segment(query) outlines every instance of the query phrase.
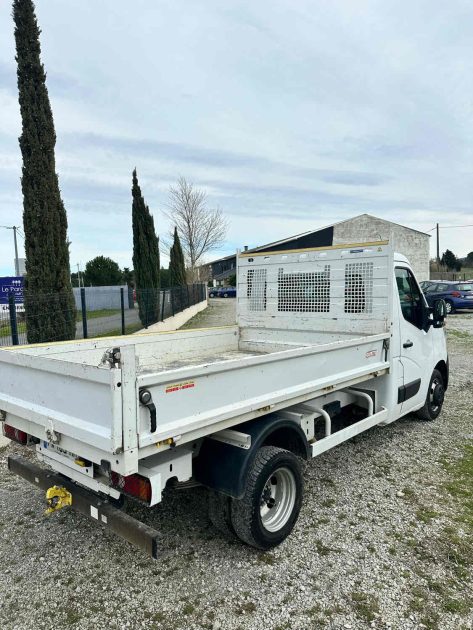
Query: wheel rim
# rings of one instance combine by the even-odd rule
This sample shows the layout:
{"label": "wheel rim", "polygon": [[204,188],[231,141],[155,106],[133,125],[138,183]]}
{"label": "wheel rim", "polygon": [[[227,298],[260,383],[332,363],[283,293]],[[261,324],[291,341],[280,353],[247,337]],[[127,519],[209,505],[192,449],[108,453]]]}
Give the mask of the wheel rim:
{"label": "wheel rim", "polygon": [[447,314],[450,314],[452,311],[452,305],[451,303],[447,301],[446,304],[446,310]]}
{"label": "wheel rim", "polygon": [[[443,384],[439,378],[434,378],[431,383],[429,393],[429,401],[432,412],[437,412],[443,401],[442,393],[440,392],[440,388],[444,389],[443,388]],[[440,398],[442,399],[442,402],[438,403]]]}
{"label": "wheel rim", "polygon": [[263,489],[260,500],[260,514],[262,523],[265,529],[270,532],[275,532],[284,527],[290,518],[294,508],[297,493],[295,477],[290,469],[285,467],[275,470],[268,478]]}

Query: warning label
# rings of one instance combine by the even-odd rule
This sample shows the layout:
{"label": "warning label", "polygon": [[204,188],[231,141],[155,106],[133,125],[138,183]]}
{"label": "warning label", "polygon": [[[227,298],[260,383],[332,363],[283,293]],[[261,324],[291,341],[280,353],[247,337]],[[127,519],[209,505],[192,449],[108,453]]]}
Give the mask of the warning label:
{"label": "warning label", "polygon": [[170,393],[182,390],[187,389],[193,388],[195,386],[195,382],[193,381],[187,381],[185,382],[173,384],[166,386],[165,393]]}

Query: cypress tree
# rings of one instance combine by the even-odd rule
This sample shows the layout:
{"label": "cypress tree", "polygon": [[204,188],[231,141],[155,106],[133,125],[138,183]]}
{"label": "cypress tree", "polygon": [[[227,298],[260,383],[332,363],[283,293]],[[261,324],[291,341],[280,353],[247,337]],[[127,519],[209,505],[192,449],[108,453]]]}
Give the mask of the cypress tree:
{"label": "cypress tree", "polygon": [[133,260],[136,292],[139,308],[140,319],[145,327],[152,323],[158,321],[159,313],[160,260],[159,253],[159,240],[156,235],[153,218],[145,202],[140,189],[135,168],[133,172],[132,199],[133,251]]}
{"label": "cypress tree", "polygon": [[13,15],[15,31],[18,90],[22,122],[22,133],[19,140],[23,161],[22,173],[23,215],[26,257],[26,287],[24,300],[28,341],[32,343],[75,338],[76,312],[70,277],[69,246],[67,239],[67,216],[61,197],[55,166],[55,146],[56,138],[52,113],[46,83],[46,76],[40,57],[39,29],[32,0],[13,0]]}
{"label": "cypress tree", "polygon": [[184,257],[180,241],[177,230],[175,226],[173,244],[170,251],[170,263],[169,267],[170,287],[186,285],[186,271]]}

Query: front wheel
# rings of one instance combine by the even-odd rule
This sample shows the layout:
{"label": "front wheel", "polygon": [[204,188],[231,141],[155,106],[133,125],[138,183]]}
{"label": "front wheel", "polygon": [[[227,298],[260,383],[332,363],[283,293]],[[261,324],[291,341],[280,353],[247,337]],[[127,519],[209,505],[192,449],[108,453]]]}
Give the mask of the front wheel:
{"label": "front wheel", "polygon": [[450,300],[446,300],[446,311],[447,315],[449,315],[455,313],[455,309],[453,304]]}
{"label": "front wheel", "polygon": [[425,403],[423,407],[415,413],[418,417],[424,420],[431,421],[435,420],[441,412],[444,400],[445,388],[442,374],[436,369],[434,369],[430,380]]}
{"label": "front wheel", "polygon": [[241,499],[233,499],[231,506],[231,521],[235,532],[242,541],[254,547],[264,550],[269,549],[281,543],[292,531],[300,511],[303,493],[303,480],[299,462],[296,456],[287,450],[271,446],[265,446],[258,450],[248,473],[245,493]]}

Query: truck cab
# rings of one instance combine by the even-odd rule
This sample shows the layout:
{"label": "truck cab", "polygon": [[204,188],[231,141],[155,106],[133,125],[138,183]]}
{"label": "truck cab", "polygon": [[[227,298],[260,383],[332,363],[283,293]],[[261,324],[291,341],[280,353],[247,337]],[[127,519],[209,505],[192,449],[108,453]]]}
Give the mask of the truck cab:
{"label": "truck cab", "polygon": [[[425,406],[428,398],[428,404],[425,410],[431,415],[430,419],[435,419],[440,412],[445,389],[448,385],[448,355],[443,327],[435,326],[433,309],[429,307],[406,257],[396,253],[394,257],[394,267],[395,285],[399,299],[395,300],[394,311],[397,315],[393,329],[393,359],[398,361],[399,376],[402,383],[398,391],[399,416],[403,416],[412,411],[417,411]],[[436,373],[440,373],[441,380]]]}

